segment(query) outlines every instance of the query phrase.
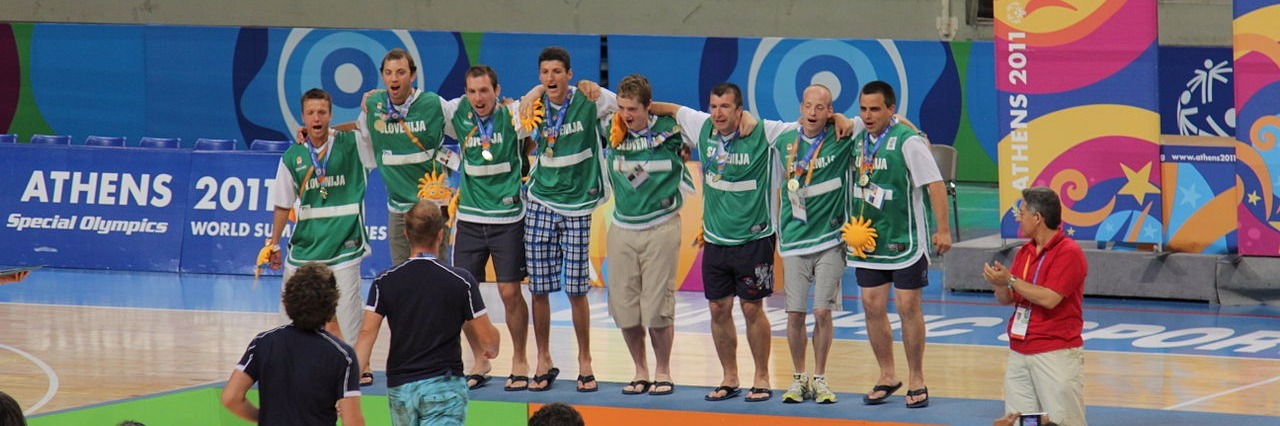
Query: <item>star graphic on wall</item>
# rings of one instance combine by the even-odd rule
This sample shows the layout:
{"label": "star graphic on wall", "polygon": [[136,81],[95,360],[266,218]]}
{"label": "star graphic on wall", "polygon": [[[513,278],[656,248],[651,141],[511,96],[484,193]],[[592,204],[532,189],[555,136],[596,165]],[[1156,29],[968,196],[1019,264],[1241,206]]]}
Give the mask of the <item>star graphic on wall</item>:
{"label": "star graphic on wall", "polygon": [[1066,230],[1067,235],[1073,237],[1075,233],[1075,229],[1070,227],[1069,226]]}
{"label": "star graphic on wall", "polygon": [[1249,193],[1247,199],[1248,197],[1248,202],[1252,205],[1257,205],[1258,201],[1262,198],[1258,196],[1256,190]]}
{"label": "star graphic on wall", "polygon": [[1134,196],[1140,204],[1145,204],[1145,198],[1147,194],[1159,194],[1161,190],[1150,182],[1151,163],[1149,162],[1136,172],[1125,165],[1121,163],[1121,167],[1126,177],[1127,182],[1118,192],[1118,194],[1125,194]]}
{"label": "star graphic on wall", "polygon": [[1183,195],[1180,205],[1184,205],[1197,206],[1202,194],[1198,193],[1194,185],[1187,187],[1179,187],[1179,195]]}
{"label": "star graphic on wall", "polygon": [[1142,234],[1143,238],[1148,239],[1155,239],[1159,237],[1160,228],[1152,223],[1147,223],[1149,224],[1143,226]]}

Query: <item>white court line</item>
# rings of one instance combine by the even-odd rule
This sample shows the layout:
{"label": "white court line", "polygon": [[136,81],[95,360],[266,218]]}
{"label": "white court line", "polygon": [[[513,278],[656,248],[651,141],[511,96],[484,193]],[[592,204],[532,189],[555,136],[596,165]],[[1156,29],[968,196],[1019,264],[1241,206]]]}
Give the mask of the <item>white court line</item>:
{"label": "white court line", "polygon": [[24,411],[23,414],[29,416],[49,402],[56,393],[59,386],[58,376],[49,366],[38,358],[26,352],[14,347],[0,343],[0,348],[7,349],[28,359],[41,368],[49,378],[49,386],[44,397],[35,404]]}
{"label": "white court line", "polygon": [[1222,396],[1273,382],[1280,380],[1280,375],[1266,380],[1243,386],[1238,387],[1189,401],[1174,405],[1162,408],[1164,410],[1172,410],[1191,405]]}

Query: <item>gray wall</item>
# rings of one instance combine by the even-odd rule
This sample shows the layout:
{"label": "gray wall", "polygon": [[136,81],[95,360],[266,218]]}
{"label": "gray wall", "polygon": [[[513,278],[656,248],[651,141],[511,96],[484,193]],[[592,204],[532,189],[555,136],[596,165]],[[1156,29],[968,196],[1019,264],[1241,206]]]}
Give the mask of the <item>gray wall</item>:
{"label": "gray wall", "polygon": [[[956,40],[989,40],[993,38],[991,24],[968,24],[967,4],[978,0],[525,0],[434,1],[430,0],[209,0],[6,0],[0,3],[0,20],[18,22],[40,22],[305,27],[379,28],[489,32],[700,35],[705,36],[761,36],[933,40],[945,38],[938,25],[946,3],[957,24],[952,36]],[[1231,0],[1159,0],[1161,45],[1231,45]]]}

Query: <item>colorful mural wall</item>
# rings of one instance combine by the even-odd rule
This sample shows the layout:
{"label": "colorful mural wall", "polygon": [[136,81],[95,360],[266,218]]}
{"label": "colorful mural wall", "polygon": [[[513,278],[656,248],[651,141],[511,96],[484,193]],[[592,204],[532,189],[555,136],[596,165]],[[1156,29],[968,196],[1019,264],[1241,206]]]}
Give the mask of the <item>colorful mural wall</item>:
{"label": "colorful mural wall", "polygon": [[1237,167],[1239,238],[1239,254],[1262,256],[1280,256],[1280,196],[1275,192],[1280,186],[1280,149],[1276,149],[1280,136],[1280,32],[1280,2],[1273,0],[1235,0],[1234,15],[1235,104],[1238,125],[1236,155],[1239,161]]}
{"label": "colorful mural wall", "polygon": [[1159,116],[1157,111],[1156,8],[1155,0],[1119,0],[1100,2],[1040,2],[996,0],[995,53],[1000,176],[1001,236],[1011,238],[1019,236],[1014,214],[1021,189],[1042,184],[1057,189],[1064,203],[1063,217],[1065,232],[1077,239],[1137,243],[1162,242],[1160,171],[1158,160]]}

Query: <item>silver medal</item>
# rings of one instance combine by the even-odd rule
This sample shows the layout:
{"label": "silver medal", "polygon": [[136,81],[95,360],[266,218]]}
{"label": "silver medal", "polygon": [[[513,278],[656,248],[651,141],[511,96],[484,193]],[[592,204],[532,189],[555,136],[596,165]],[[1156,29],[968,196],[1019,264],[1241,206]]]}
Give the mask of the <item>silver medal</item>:
{"label": "silver medal", "polygon": [[492,161],[493,159],[493,154],[487,149],[486,149],[482,151],[482,157],[487,161]]}

